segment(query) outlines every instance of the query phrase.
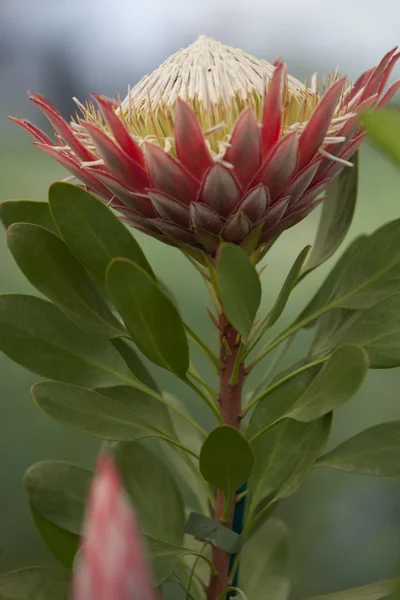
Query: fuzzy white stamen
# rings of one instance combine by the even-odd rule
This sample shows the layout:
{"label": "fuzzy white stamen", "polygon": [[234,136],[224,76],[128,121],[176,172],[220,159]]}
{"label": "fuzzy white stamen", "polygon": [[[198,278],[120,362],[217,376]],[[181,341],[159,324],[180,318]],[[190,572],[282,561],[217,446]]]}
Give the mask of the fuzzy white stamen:
{"label": "fuzzy white stamen", "polygon": [[[151,74],[144,77],[130,91],[127,98],[122,102],[122,111],[128,111],[131,103],[136,107],[143,107],[148,104],[153,110],[160,104],[161,98],[167,106],[174,105],[178,97],[191,101],[196,98],[208,109],[213,104],[217,104],[221,99],[228,103],[237,93],[244,101],[252,89],[262,97],[267,84],[271,78],[275,67],[266,61],[258,59],[241,50],[223,44],[207,36],[200,36],[193,44],[176,52]],[[300,97],[306,93],[305,85],[292,76],[288,76],[288,91],[295,96]]]}

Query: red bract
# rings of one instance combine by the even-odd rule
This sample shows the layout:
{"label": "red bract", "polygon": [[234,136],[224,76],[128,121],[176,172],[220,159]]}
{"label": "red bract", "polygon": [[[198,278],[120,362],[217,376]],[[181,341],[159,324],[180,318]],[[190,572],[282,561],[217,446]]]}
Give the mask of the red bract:
{"label": "red bract", "polygon": [[72,600],[157,600],[153,589],[135,513],[128,502],[121,485],[118,473],[111,459],[104,453],[99,460],[91,488],[87,516],[84,526],[83,539],[74,570],[72,586]]}
{"label": "red bract", "polygon": [[321,193],[332,178],[345,168],[352,168],[349,160],[364,138],[357,119],[359,112],[388,102],[400,86],[400,82],[393,83],[384,94],[384,87],[399,56],[394,49],[387,53],[378,66],[365,72],[350,86],[335,73],[324,84],[325,92],[319,97],[317,79],[308,87],[288,75],[284,64],[278,60],[274,66],[202,36],[189,48],[179,51],[151,75],[144,78],[120,105],[95,94],[98,110],[90,102],[86,107],[79,105],[85,117],[69,124],[63,120],[54,107],[41,96],[31,94],[31,99],[40,106],[55,129],[57,145],[27,121],[13,119],[37,139],[36,144],[63,165],[90,190],[119,211],[131,225],[169,244],[187,245],[213,256],[221,240],[233,242],[251,250],[267,245],[284,230],[303,219],[322,200]]}

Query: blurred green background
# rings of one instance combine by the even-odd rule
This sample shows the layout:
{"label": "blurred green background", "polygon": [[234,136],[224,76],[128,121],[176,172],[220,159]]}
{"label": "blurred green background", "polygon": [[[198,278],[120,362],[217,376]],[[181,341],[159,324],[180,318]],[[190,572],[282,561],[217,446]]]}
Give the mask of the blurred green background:
{"label": "blurred green background", "polygon": [[[207,14],[197,6],[192,13],[178,1],[172,3],[172,15],[182,11],[171,29],[165,25],[165,36],[160,35],[164,13],[159,14],[148,37],[141,33],[141,54],[135,54],[126,39],[115,38],[114,54],[120,58],[115,71],[109,70],[110,33],[102,41],[94,37],[98,20],[94,19],[94,30],[77,28],[74,47],[61,34],[68,30],[65,16],[48,23],[49,35],[39,38],[44,25],[36,12],[31,14],[24,1],[0,2],[0,141],[0,199],[45,199],[50,182],[67,176],[62,169],[34,147],[24,134],[6,120],[6,113],[33,116],[23,90],[44,91],[54,100],[59,100],[66,115],[71,107],[70,97],[78,93],[88,94],[92,86],[111,94],[119,84],[122,88],[159,64],[172,52],[191,41],[201,32],[213,35],[232,45],[238,45],[272,61],[278,53],[287,57],[292,72],[299,77],[315,68],[333,67],[337,61],[335,50],[352,76],[369,65],[365,57],[373,54],[372,65],[392,44],[395,32],[400,40],[400,27],[383,31],[379,10],[363,15],[353,32],[342,29],[338,39],[327,39],[324,45],[297,30],[296,5],[292,2],[248,3],[245,13],[242,2],[214,1],[212,12]],[[292,538],[290,566],[294,597],[322,593],[391,576],[400,565],[400,480],[367,478],[318,468],[294,498],[284,502],[277,510],[289,525]],[[1,467],[0,506],[0,572],[28,564],[47,564],[53,561],[34,529],[21,481],[24,471],[32,462],[43,459],[64,459],[91,466],[97,449],[95,442],[61,428],[34,406],[29,393],[30,385],[39,379],[0,355],[1,398],[0,403],[0,445]],[[355,218],[346,242],[361,232],[370,232],[385,222],[400,216],[400,172],[366,142],[362,148],[359,198]],[[350,403],[337,411],[330,444],[334,445],[361,430],[376,423],[400,418],[400,370],[372,371],[361,391]],[[205,311],[208,298],[199,276],[179,252],[138,234],[153,267],[173,291],[188,322],[212,344],[213,340],[211,326]],[[301,248],[312,242],[319,217],[318,209],[304,222],[284,234],[268,256],[263,278],[263,309],[274,301],[286,274]],[[277,328],[281,328],[296,315],[313,293],[332,264],[331,260],[299,286]],[[0,292],[33,292],[1,243],[0,250]],[[157,376],[163,387],[179,396],[207,426],[207,419],[198,401],[164,372],[158,371]],[[300,334],[282,363],[282,369],[305,353],[311,332]],[[309,5],[319,34],[325,17],[331,16],[330,2],[302,2],[302,6]],[[215,23],[215,14],[228,15],[238,25],[241,15],[247,19],[241,35]],[[292,26],[292,37],[283,34],[282,49],[273,23],[279,23],[280,13]],[[259,12],[266,16],[269,6],[275,22],[269,24],[271,37],[267,41],[261,26],[256,27]],[[84,45],[91,54],[80,61],[68,61],[68,52]],[[127,17],[115,10],[112,20],[113,28],[123,27]],[[69,5],[72,24],[75,1],[59,4],[65,13]],[[336,7],[349,8],[350,19],[355,6],[338,1]],[[367,32],[374,20],[376,37],[368,37]],[[294,10],[291,20],[284,9],[287,4]],[[35,26],[39,27],[36,46],[32,40]],[[51,17],[50,4],[42,0],[50,12],[44,13],[45,20]],[[366,44],[357,39],[363,26]],[[262,374],[262,367],[253,377],[254,385]],[[400,13],[395,2],[385,2]],[[35,122],[41,124],[39,113],[34,113]],[[41,49],[34,59],[33,47]],[[127,12],[133,23],[136,14]],[[82,75],[86,60],[88,70]],[[100,8],[109,2],[98,2]],[[58,41],[51,47],[51,38]]]}

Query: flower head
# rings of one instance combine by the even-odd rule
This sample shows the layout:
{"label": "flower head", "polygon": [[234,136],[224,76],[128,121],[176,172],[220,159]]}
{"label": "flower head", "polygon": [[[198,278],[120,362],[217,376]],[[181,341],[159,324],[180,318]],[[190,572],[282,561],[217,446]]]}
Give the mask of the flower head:
{"label": "flower head", "polygon": [[73,578],[72,591],[72,600],[156,600],[151,581],[135,514],[123,492],[118,473],[109,455],[102,454],[99,459],[90,494],[88,511],[84,527],[83,542],[79,552]]}
{"label": "flower head", "polygon": [[284,230],[303,219],[321,200],[321,194],[329,181],[344,168],[351,167],[349,160],[364,138],[357,119],[359,111],[387,103],[400,86],[398,81],[384,91],[389,75],[400,54],[394,49],[387,53],[377,66],[365,72],[351,85],[335,71],[330,77],[323,79],[321,95],[316,74],[306,85],[288,75],[284,64],[279,59],[274,65],[202,36],[187,48],[179,51],[129,91],[125,100],[116,102],[98,94],[84,106],[78,102],[81,114],[70,123],[65,122],[53,106],[41,96],[34,94],[30,97],[43,111],[54,128],[57,144],[27,121],[15,120],[36,138],[36,144],[63,165],[88,188],[120,212],[128,223],[169,244],[189,246],[214,256],[221,239],[242,245],[248,251],[266,246]]}

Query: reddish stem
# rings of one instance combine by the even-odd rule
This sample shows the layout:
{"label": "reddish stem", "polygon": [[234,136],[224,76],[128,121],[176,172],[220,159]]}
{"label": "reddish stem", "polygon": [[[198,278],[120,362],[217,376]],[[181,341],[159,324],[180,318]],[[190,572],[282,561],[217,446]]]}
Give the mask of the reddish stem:
{"label": "reddish stem", "polygon": [[[223,367],[220,372],[220,388],[219,399],[220,413],[224,423],[238,429],[240,425],[241,401],[245,373],[243,363],[238,369],[236,381],[233,386],[229,383],[233,373],[240,343],[238,333],[229,323],[225,316],[221,315],[219,324],[220,336],[220,357]],[[219,548],[213,546],[212,561],[217,574],[211,576],[207,592],[207,600],[217,600],[227,587],[228,582],[230,554]],[[232,504],[229,517],[227,522],[223,520],[224,504],[224,495],[221,490],[217,490],[215,513],[215,520],[227,527],[232,527],[232,522],[235,500]]]}

